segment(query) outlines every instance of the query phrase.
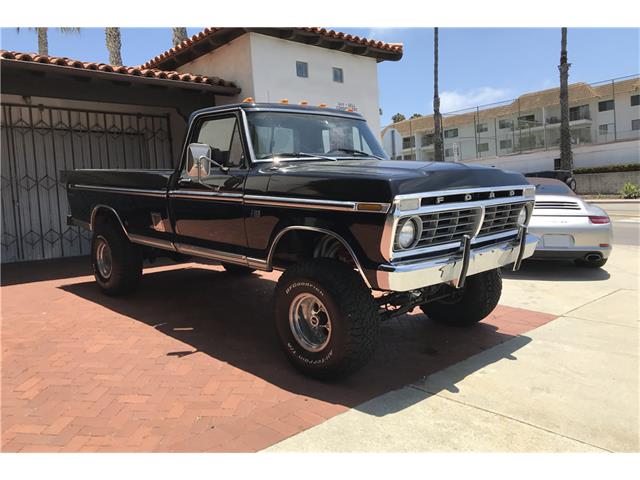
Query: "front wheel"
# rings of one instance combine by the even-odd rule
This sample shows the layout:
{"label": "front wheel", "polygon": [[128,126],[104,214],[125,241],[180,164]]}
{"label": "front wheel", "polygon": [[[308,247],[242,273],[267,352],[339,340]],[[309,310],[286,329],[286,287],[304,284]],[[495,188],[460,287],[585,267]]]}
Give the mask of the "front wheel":
{"label": "front wheel", "polygon": [[494,310],[498,303],[501,295],[502,285],[500,270],[496,269],[477,274],[467,278],[463,289],[454,292],[450,298],[426,304],[420,307],[428,317],[440,323],[455,326],[470,326],[484,319]]}
{"label": "front wheel", "polygon": [[294,366],[308,376],[324,379],[336,378],[349,374],[365,364],[373,354],[378,339],[379,323],[377,308],[369,291],[360,277],[350,266],[334,260],[317,259],[303,262],[290,267],[280,278],[275,291],[275,320],[277,332],[285,353]]}

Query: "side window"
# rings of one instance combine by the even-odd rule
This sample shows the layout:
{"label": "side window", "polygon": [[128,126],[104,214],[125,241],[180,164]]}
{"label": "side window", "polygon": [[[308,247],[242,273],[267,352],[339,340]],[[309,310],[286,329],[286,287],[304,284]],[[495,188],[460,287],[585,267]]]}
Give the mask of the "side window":
{"label": "side window", "polygon": [[241,166],[243,159],[243,151],[238,122],[235,116],[208,120],[206,120],[202,123],[195,142],[209,145],[212,151],[211,155],[213,160],[227,167],[236,168]]}

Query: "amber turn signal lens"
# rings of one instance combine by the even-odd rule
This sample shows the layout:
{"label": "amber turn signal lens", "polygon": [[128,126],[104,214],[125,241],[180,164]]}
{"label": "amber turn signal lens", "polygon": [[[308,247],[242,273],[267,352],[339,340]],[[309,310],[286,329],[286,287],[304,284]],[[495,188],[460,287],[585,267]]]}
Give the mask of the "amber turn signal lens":
{"label": "amber turn signal lens", "polygon": [[244,103],[254,103],[254,98],[252,97],[248,97],[246,98],[241,102]]}
{"label": "amber turn signal lens", "polygon": [[380,212],[383,211],[383,205],[375,203],[358,203],[357,206],[357,210],[362,211],[376,212]]}

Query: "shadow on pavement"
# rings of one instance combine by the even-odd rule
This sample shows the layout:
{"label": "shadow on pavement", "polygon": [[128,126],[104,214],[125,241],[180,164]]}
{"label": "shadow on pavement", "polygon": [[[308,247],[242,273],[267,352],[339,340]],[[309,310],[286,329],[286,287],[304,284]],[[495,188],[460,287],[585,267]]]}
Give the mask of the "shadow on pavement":
{"label": "shadow on pavement", "polygon": [[603,268],[586,268],[576,266],[572,261],[554,260],[525,260],[522,264],[521,269],[515,272],[507,268],[502,268],[502,275],[504,279],[521,280],[542,280],[565,281],[603,281],[609,279],[610,275],[606,270],[606,266]]}
{"label": "shadow on pavement", "polygon": [[376,396],[401,387],[513,338],[520,338],[519,342],[509,344],[515,351],[529,339],[499,332],[497,326],[483,322],[467,329],[444,327],[429,320],[423,315],[405,315],[382,324],[380,340],[375,356],[367,366],[347,379],[332,383],[321,382],[304,377],[291,367],[280,349],[272,323],[272,295],[275,285],[274,274],[236,276],[222,271],[194,266],[146,273],[140,290],[130,297],[118,298],[105,296],[92,281],[61,286],[66,291],[149,326],[190,346],[163,354],[180,358],[200,351],[290,392],[349,407],[353,407]]}

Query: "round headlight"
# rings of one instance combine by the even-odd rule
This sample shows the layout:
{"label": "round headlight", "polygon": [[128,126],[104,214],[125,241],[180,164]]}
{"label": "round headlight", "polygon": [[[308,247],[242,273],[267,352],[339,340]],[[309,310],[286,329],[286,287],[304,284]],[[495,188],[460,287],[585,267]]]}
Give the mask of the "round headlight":
{"label": "round headlight", "polygon": [[526,206],[523,206],[520,211],[517,218],[517,224],[520,226],[525,226],[527,221],[528,214],[528,210]]}
{"label": "round headlight", "polygon": [[405,221],[404,222],[401,227],[398,236],[398,244],[402,249],[406,249],[412,247],[416,242],[418,238],[419,234],[419,227],[418,220],[412,217]]}

